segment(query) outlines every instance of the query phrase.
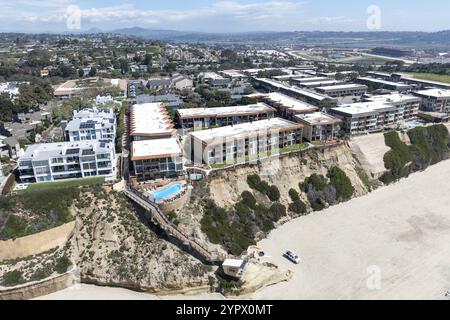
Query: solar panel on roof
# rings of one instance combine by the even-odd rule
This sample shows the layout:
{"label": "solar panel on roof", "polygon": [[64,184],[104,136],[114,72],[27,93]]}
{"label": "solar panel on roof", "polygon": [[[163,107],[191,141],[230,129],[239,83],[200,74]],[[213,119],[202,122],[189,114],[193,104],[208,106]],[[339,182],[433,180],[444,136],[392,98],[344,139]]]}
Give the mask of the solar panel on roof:
{"label": "solar panel on roof", "polygon": [[80,149],[69,149],[66,151],[66,155],[70,155],[77,154],[79,153]]}
{"label": "solar panel on roof", "polygon": [[87,150],[83,150],[82,153],[83,156],[89,155],[93,155],[96,153],[92,150],[86,149]]}

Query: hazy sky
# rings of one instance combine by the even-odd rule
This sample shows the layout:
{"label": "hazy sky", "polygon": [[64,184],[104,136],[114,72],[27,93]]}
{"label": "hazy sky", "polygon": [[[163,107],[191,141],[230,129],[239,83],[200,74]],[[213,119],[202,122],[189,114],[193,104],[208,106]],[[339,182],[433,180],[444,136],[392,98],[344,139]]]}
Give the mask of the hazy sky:
{"label": "hazy sky", "polygon": [[133,0],[124,1],[112,0],[23,0],[10,1],[0,0],[0,31],[23,31],[36,32],[49,31],[62,32],[69,31],[67,25],[68,17],[75,17],[73,7],[68,11],[69,7],[75,5],[81,9],[81,28],[85,30],[96,27],[105,30],[137,26],[143,28],[214,32],[275,31],[313,30],[360,31],[368,30],[366,22],[369,17],[366,9],[371,5],[377,5],[381,11],[381,30],[390,31],[436,31],[450,29],[450,0],[342,0],[338,1],[322,0],[198,0],[149,0],[145,1]]}

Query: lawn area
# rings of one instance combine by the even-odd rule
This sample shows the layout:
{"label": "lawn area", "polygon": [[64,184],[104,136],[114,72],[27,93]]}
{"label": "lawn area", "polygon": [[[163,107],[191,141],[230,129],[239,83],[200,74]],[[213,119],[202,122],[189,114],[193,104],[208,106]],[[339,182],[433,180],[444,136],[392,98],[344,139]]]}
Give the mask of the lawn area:
{"label": "lawn area", "polygon": [[61,189],[74,187],[87,186],[100,185],[105,183],[105,177],[94,177],[96,178],[77,179],[58,182],[41,183],[37,183],[29,185],[27,189],[24,192],[32,191],[51,190]]}
{"label": "lawn area", "polygon": [[280,149],[280,152],[283,153],[299,151],[304,149],[308,147],[308,144],[301,143],[303,144],[297,144],[293,145]]}
{"label": "lawn area", "polygon": [[434,81],[438,82],[449,83],[450,85],[450,75],[445,75],[429,73],[404,73],[405,75],[410,76],[411,76],[416,79],[423,80]]}

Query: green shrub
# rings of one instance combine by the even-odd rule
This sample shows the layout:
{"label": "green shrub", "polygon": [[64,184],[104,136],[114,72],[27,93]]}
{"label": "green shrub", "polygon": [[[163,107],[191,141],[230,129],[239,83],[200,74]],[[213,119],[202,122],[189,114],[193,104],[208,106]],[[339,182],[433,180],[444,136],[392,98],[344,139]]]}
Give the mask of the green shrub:
{"label": "green shrub", "polygon": [[5,240],[8,239],[14,239],[22,237],[27,235],[28,225],[27,221],[21,217],[13,214],[10,214],[5,224],[4,228],[1,233],[0,238]]}
{"label": "green shrub", "polygon": [[266,194],[270,200],[274,202],[279,200],[280,198],[280,193],[278,188],[274,185],[272,185],[267,189]]}
{"label": "green shrub", "polygon": [[[385,134],[385,144],[391,148],[384,156],[385,167],[390,171],[384,174],[379,180],[385,183],[389,184],[409,175],[412,172],[425,169],[429,166],[448,158],[450,153],[449,145],[450,141],[450,136],[447,128],[443,125],[436,125],[427,127],[419,127],[409,130],[407,133],[411,142],[411,146],[408,146],[400,140],[397,133],[393,131]],[[406,164],[411,163],[411,165]]]}
{"label": "green shrub", "polygon": [[15,270],[17,271],[10,271],[5,273],[2,278],[2,285],[6,287],[11,287],[16,286],[22,284],[26,282],[23,276],[22,272]]}
{"label": "green shrub", "polygon": [[295,201],[289,205],[289,211],[290,211],[297,214],[303,214],[307,212],[307,208],[304,202],[299,199]]}
{"label": "green shrub", "polygon": [[242,199],[242,202],[249,208],[250,208],[254,209],[256,205],[256,200],[252,193],[248,191],[244,191],[241,195]]}
{"label": "green shrub", "polygon": [[417,170],[424,170],[428,165],[433,165],[449,157],[449,143],[450,141],[448,129],[443,125],[434,125],[436,126],[422,127],[417,127],[407,132],[411,142],[411,151],[413,155],[415,166]]}
{"label": "green shrub", "polygon": [[286,216],[286,207],[283,205],[279,203],[276,203],[272,204],[269,210],[269,211],[271,215],[271,221],[273,221],[275,222],[279,220],[283,217]]}
{"label": "green shrub", "polygon": [[323,175],[319,175],[314,173],[309,177],[302,183],[299,184],[300,189],[307,193],[309,186],[310,185],[311,185],[318,191],[323,191],[327,185],[327,179]]}
{"label": "green shrub", "polygon": [[336,197],[339,202],[344,201],[351,199],[355,190],[352,185],[351,181],[345,173],[344,171],[337,167],[333,167],[328,171],[328,176],[330,180],[330,184],[336,189]]}
{"label": "green shrub", "polygon": [[292,201],[295,202],[300,200],[300,196],[298,192],[294,189],[290,189],[289,191],[289,195]]}
{"label": "green shrub", "polygon": [[63,256],[57,260],[55,266],[55,271],[60,274],[67,272],[72,265],[72,263],[68,257],[67,256]]}

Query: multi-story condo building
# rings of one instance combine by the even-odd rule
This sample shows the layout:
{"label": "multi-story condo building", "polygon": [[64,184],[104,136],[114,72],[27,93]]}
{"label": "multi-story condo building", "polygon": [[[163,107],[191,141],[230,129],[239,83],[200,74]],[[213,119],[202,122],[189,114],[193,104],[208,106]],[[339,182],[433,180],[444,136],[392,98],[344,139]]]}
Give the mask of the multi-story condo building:
{"label": "multi-story condo building", "polygon": [[307,140],[311,142],[316,141],[327,141],[336,139],[339,132],[342,120],[331,115],[320,112],[310,113],[311,114],[299,115],[295,116],[295,120],[300,123],[304,126],[303,133],[303,137]]}
{"label": "multi-story condo building", "polygon": [[321,87],[329,87],[336,86],[345,85],[345,83],[344,81],[328,79],[328,80],[319,81],[315,82],[304,83],[301,87],[313,89],[315,88],[317,89]]}
{"label": "multi-story condo building", "polygon": [[181,128],[185,129],[219,127],[267,119],[274,117],[276,110],[273,108],[263,103],[258,103],[253,105],[235,106],[229,107],[209,108],[179,109],[177,112],[178,121]]}
{"label": "multi-story condo building", "polygon": [[303,125],[280,118],[275,118],[249,123],[244,123],[239,125],[223,127],[200,131],[190,133],[191,149],[191,158],[194,163],[199,164],[224,164],[243,163],[273,154],[278,150],[302,142],[302,137]]}
{"label": "multi-story condo building", "polygon": [[19,166],[20,178],[23,183],[46,182],[77,178],[82,178],[98,176],[103,176],[111,180],[115,178],[116,167],[114,153],[114,143],[109,140],[93,140],[91,141],[67,142],[43,144],[36,144],[29,146],[24,154],[19,160]]}
{"label": "multi-story condo building", "polygon": [[177,138],[173,137],[159,139],[134,141],[132,144],[132,155],[131,159],[134,165],[134,171],[138,180],[141,181],[151,180],[161,178],[168,178],[178,176],[183,170],[183,152],[181,147]]}
{"label": "multi-story condo building", "polygon": [[450,90],[436,89],[431,89],[425,90],[415,92],[414,95],[422,99],[421,110],[429,112],[450,113]]}
{"label": "multi-story condo building", "polygon": [[277,81],[265,78],[252,78],[252,82],[255,86],[263,89],[269,92],[279,92],[294,98],[299,99],[314,105],[319,106],[323,100],[328,100],[332,102],[337,102],[337,100],[331,97],[316,92],[287,85]]}
{"label": "multi-story condo building", "polygon": [[116,115],[112,109],[103,110],[95,108],[90,109],[86,109],[79,111],[74,111],[73,120],[68,123],[65,127],[65,132],[66,140],[74,142],[76,141],[108,139],[115,142],[116,134]]}
{"label": "multi-story condo building", "polygon": [[182,156],[183,152],[176,136],[176,131],[170,118],[164,106],[159,103],[149,103],[133,105],[130,111],[130,134],[132,138],[131,147],[131,161],[133,162],[134,172],[137,179],[141,181],[163,177],[172,177],[182,174],[183,168]]}
{"label": "multi-story condo building", "polygon": [[325,94],[331,97],[336,98],[350,96],[361,96],[367,93],[368,88],[366,85],[354,84],[344,84],[340,85],[324,86],[316,88],[316,90],[320,93]]}
{"label": "multi-story condo building", "polygon": [[200,74],[199,78],[202,83],[205,83],[210,85],[214,87],[227,87],[231,82],[231,80],[220,75],[214,72],[207,72]]}
{"label": "multi-story condo building", "polygon": [[390,105],[395,106],[400,114],[399,116],[399,120],[405,120],[412,119],[418,116],[419,111],[421,103],[421,99],[412,95],[406,95],[399,93],[390,93],[392,94],[382,95],[366,96],[364,101],[371,102],[378,102]]}
{"label": "multi-story condo building", "polygon": [[290,120],[294,120],[294,116],[299,115],[316,112],[319,108],[306,102],[299,100],[278,92],[274,92],[266,94],[254,94],[250,96],[262,101],[271,106],[275,108],[280,116]]}
{"label": "multi-story condo building", "polygon": [[386,128],[393,128],[399,122],[417,117],[420,101],[415,97],[408,95],[393,94],[391,95],[370,97],[370,101],[345,105],[330,110],[332,114],[343,120],[342,126],[347,132],[351,134],[376,131],[382,130]]}
{"label": "multi-story condo building", "polygon": [[375,89],[386,89],[401,92],[409,91],[413,89],[413,86],[404,83],[396,82],[380,79],[376,79],[368,77],[361,77],[357,79],[358,84],[359,83],[364,84]]}

